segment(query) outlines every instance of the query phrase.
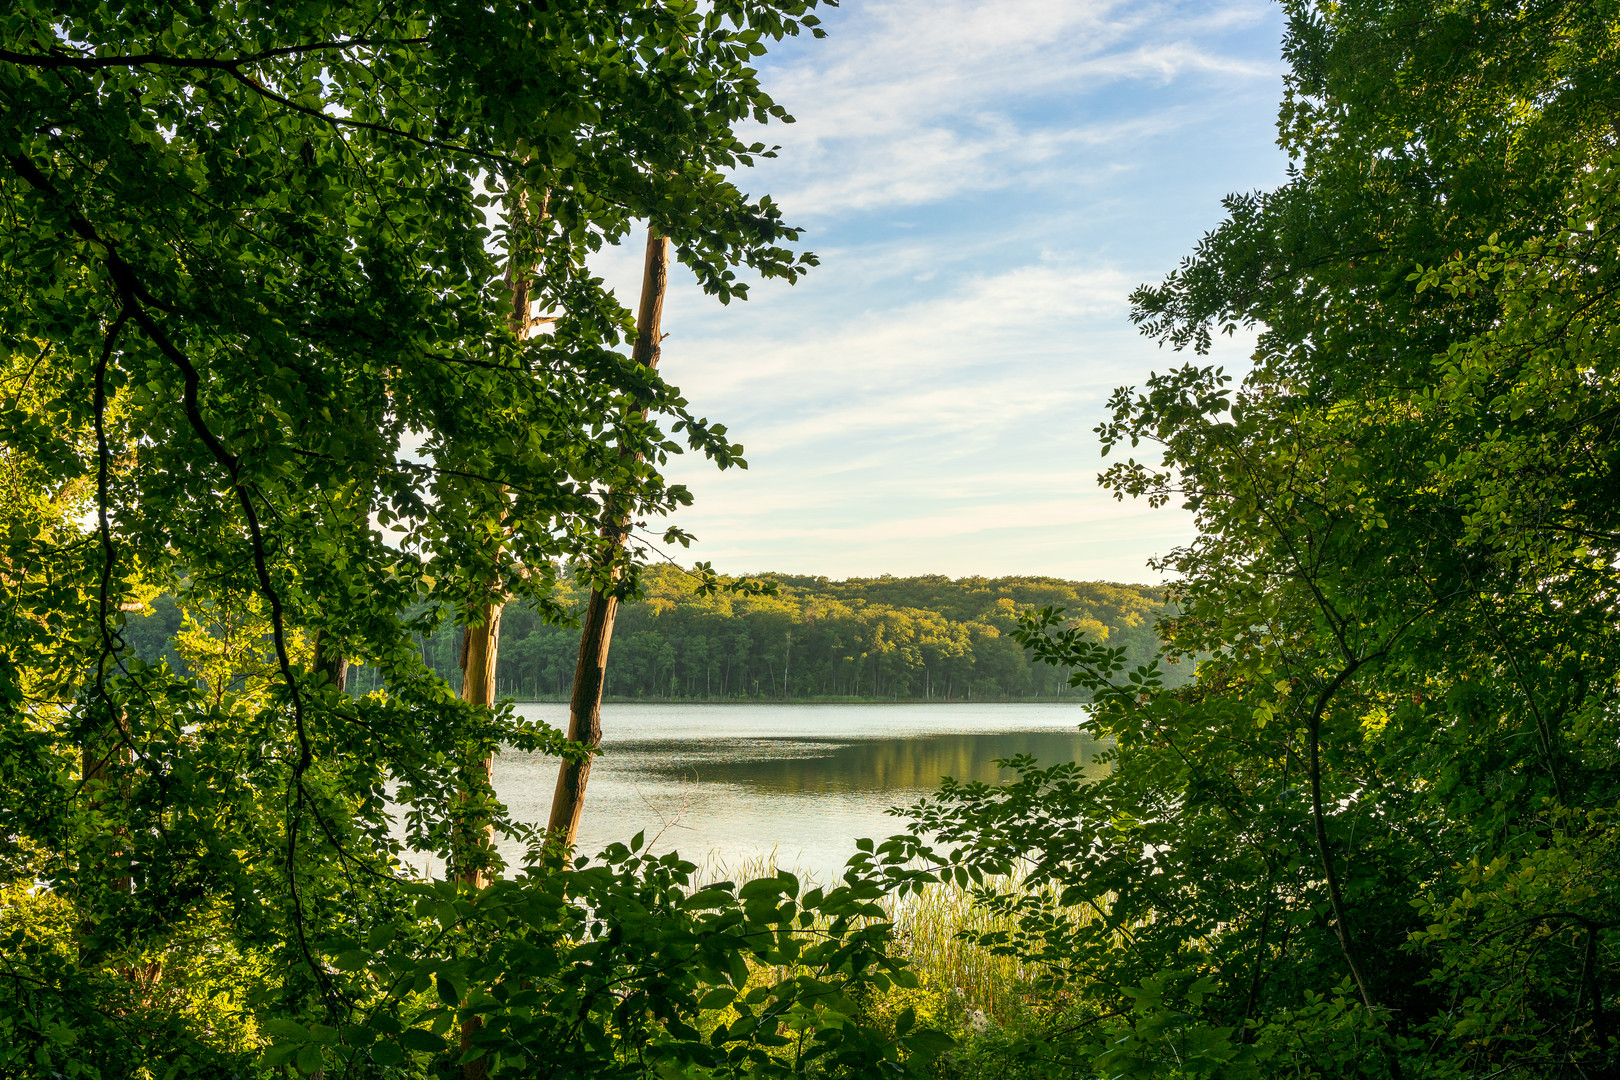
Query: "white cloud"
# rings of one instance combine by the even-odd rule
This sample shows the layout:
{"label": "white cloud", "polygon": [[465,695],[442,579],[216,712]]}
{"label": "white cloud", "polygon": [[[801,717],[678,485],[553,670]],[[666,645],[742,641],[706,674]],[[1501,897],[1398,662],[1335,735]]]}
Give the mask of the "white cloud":
{"label": "white cloud", "polygon": [[795,51],[793,61],[767,69],[767,85],[799,122],[771,133],[784,147],[781,159],[762,168],[761,175],[792,216],[813,219],[843,212],[939,202],[961,192],[995,189],[1036,180],[1039,167],[1070,150],[1148,138],[1207,114],[1207,105],[1145,116],[1122,103],[1103,118],[1087,121],[1074,115],[1087,96],[1115,84],[1164,84],[1188,74],[1242,86],[1276,75],[1276,64],[1223,54],[1199,43],[1215,31],[1256,21],[1266,9],[1252,2],[1143,4],[1079,0],[1003,0],[997,4],[962,0],[892,0],[831,19],[832,38]]}
{"label": "white cloud", "polygon": [[[1048,261],[1019,267],[997,274],[971,276],[947,292],[940,290],[907,303],[887,303],[858,312],[839,311],[848,294],[831,297],[832,303],[798,303],[797,318],[766,317],[746,320],[759,325],[753,333],[739,332],[740,312],[705,321],[708,332],[674,333],[664,352],[678,366],[680,383],[707,396],[779,388],[808,377],[823,382],[836,375],[854,389],[908,375],[923,375],[932,381],[959,369],[991,369],[1002,378],[1001,364],[1020,354],[1074,353],[1073,335],[1084,320],[1109,319],[1126,332],[1124,296],[1136,281],[1121,271]],[[865,275],[857,267],[850,274],[859,282]]]}
{"label": "white cloud", "polygon": [[[978,0],[854,0],[829,17],[830,41],[796,43],[762,70],[766,87],[800,122],[772,129],[783,154],[742,179],[750,190],[771,191],[792,221],[809,221],[822,265],[796,287],[760,284],[746,304],[718,307],[684,277],[666,304],[664,366],[698,411],[722,421],[746,447],[751,469],[719,473],[700,459],[677,459],[670,473],[698,497],[676,520],[703,541],[691,554],[728,571],[771,569],[838,575],[886,573],[1038,573],[1129,581],[1151,580],[1146,561],[1191,537],[1189,515],[1116,500],[1094,482],[1104,463],[1093,433],[1113,389],[1186,359],[1161,352],[1129,325],[1127,295],[1138,282],[1159,278],[1219,215],[1219,195],[1272,182],[1282,173],[1274,139],[1276,7],[1251,0]],[[640,239],[597,261],[603,275],[633,291],[640,276]],[[1243,368],[1250,340],[1221,341],[1213,361]]]}
{"label": "white cloud", "polygon": [[[1134,278],[1110,267],[1047,259],[997,273],[964,277],[949,289],[902,304],[874,307],[846,320],[760,315],[754,333],[740,332],[735,312],[730,327],[672,337],[664,346],[668,369],[690,397],[713,407],[748,449],[751,469],[718,475],[698,461],[680,461],[671,472],[695,491],[699,502],[679,520],[701,538],[698,556],[735,569],[800,568],[831,574],[920,573],[1051,573],[1146,581],[1145,558],[1186,541],[1188,516],[1115,501],[1094,484],[1103,462],[1093,429],[1114,386],[1144,378],[1157,353],[1128,326],[1124,297]],[[1241,362],[1249,341],[1223,342],[1222,355]],[[822,314],[824,306],[805,302],[798,314]]]}

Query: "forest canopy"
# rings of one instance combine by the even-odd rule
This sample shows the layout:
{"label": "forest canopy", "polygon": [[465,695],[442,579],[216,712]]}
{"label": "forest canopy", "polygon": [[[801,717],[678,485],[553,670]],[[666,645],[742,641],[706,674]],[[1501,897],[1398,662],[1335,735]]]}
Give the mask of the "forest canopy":
{"label": "forest canopy", "polygon": [[[821,36],[813,0],[561,2],[18,3],[0,9],[0,674],[0,1075],[98,1077],[545,1075],[790,1074],[913,1069],[943,1044],[921,1024],[885,1032],[853,1017],[851,997],[915,979],[890,951],[873,883],[804,891],[789,878],[704,883],[680,857],[649,858],[637,838],[587,865],[513,821],[493,796],[487,766],[497,746],[588,760],[590,746],[453,690],[424,662],[416,640],[446,613],[471,637],[510,600],[562,618],[552,599],[558,565],[582,565],[602,589],[633,589],[637,557],[624,532],[691,501],[661,470],[671,455],[692,450],[729,469],[741,451],[654,370],[656,337],[588,267],[591,255],[646,226],[649,252],[676,259],[721,303],[748,295],[741,273],[792,282],[816,262],[773,202],[735,181],[771,145],[748,136],[789,116],[762,88],[752,60],[785,36]],[[188,670],[140,658],[124,635],[128,617],[165,592],[180,606]],[[533,873],[504,875],[494,834],[534,843]],[[420,881],[399,860],[406,847],[448,860],[446,880]],[[348,663],[380,673],[381,693],[344,693]]]}
{"label": "forest canopy", "polygon": [[[1064,671],[1030,664],[1022,646],[1012,636],[1022,611],[1056,604],[1094,640],[1124,647],[1131,663],[1150,661],[1159,647],[1153,627],[1164,609],[1162,589],[1034,577],[991,578],[889,577],[842,580],[767,572],[750,579],[774,587],[773,595],[705,593],[699,576],[668,564],[649,567],[641,575],[641,595],[619,606],[606,693],[620,699],[776,700],[837,699],[984,701],[1076,697]],[[520,700],[565,699],[572,687],[579,632],[575,627],[544,622],[533,610],[509,609],[502,618],[497,692]],[[151,661],[164,657],[175,668],[188,670],[185,654],[196,647],[214,651],[231,628],[218,624],[206,637],[194,637],[172,596],[155,596],[150,612],[130,618],[122,632],[134,652]],[[425,662],[454,688],[460,686],[459,635],[448,619],[419,640]],[[350,669],[350,692],[362,694],[381,688],[376,674],[362,667]],[[563,585],[556,598],[566,610],[577,611],[584,603],[583,588]],[[239,657],[248,669],[262,661],[248,648]],[[1171,670],[1179,682],[1191,678],[1191,663]]]}

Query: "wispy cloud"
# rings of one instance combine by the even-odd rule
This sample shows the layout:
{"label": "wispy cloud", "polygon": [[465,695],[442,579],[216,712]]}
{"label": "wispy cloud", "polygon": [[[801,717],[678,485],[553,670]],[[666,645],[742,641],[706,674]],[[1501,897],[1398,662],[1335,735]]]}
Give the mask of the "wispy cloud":
{"label": "wispy cloud", "polygon": [[1152,137],[1203,114],[1197,107],[1147,114],[1124,99],[1093,116],[1086,100],[1122,83],[1163,85],[1187,75],[1218,83],[1249,83],[1276,75],[1276,63],[1223,52],[1204,43],[1213,32],[1260,21],[1266,7],[1248,0],[1225,3],[1122,3],[1099,0],[1007,0],[990,4],[956,0],[899,0],[857,7],[832,19],[833,37],[769,72],[773,93],[797,115],[797,124],[774,131],[784,147],[782,162],[765,171],[784,206],[811,219],[845,212],[938,202],[960,192],[1001,188],[1035,179],[1041,167],[1073,151]]}
{"label": "wispy cloud", "polygon": [[[875,306],[854,317],[788,320],[762,313],[755,333],[674,334],[664,347],[667,363],[694,401],[716,402],[753,464],[747,474],[714,474],[695,461],[678,464],[674,472],[698,494],[698,505],[681,520],[703,538],[703,556],[743,570],[800,566],[834,574],[930,569],[945,572],[1041,572],[1142,580],[1146,555],[1183,541],[1189,524],[1182,513],[1118,503],[1094,484],[1103,463],[1092,431],[1114,386],[1144,378],[1148,365],[1179,362],[1138,339],[1125,319],[1125,293],[1134,280],[1115,269],[1047,259],[994,274],[973,276],[907,303]],[[1224,341],[1222,357],[1241,362],[1250,342]]]}
{"label": "wispy cloud", "polygon": [[[940,284],[937,289],[918,288],[914,299],[898,302],[885,292],[875,294],[869,307],[851,312],[846,305],[853,299],[843,294],[799,305],[793,317],[781,318],[776,310],[749,321],[753,333],[738,330],[742,319],[720,317],[703,320],[698,333],[674,334],[665,351],[683,372],[682,383],[712,393],[744,393],[791,386],[799,379],[848,378],[852,387],[920,375],[937,382],[942,375],[961,370],[992,372],[1035,354],[1078,358],[1076,335],[1083,320],[1110,319],[1127,333],[1125,295],[1137,281],[1117,269],[1048,260]],[[848,271],[858,279],[865,276],[858,267]]]}
{"label": "wispy cloud", "polygon": [[[767,61],[765,85],[799,120],[771,130],[783,153],[742,178],[749,190],[772,192],[794,221],[806,223],[823,265],[795,288],[763,283],[748,303],[721,309],[687,282],[668,299],[665,368],[698,410],[724,422],[748,449],[749,471],[717,473],[700,461],[680,458],[671,471],[698,499],[678,520],[703,540],[696,554],[727,570],[781,569],[835,575],[883,573],[1046,573],[1120,580],[1151,579],[1144,562],[1191,537],[1187,514],[1116,501],[1094,481],[1103,464],[1093,431],[1114,388],[1181,360],[1137,336],[1127,317],[1129,290],[1164,273],[1218,217],[1220,194],[1275,182],[1282,172],[1272,127],[1278,83],[1276,8],[1257,0],[849,0],[829,17],[830,40],[797,43]],[[639,243],[601,259],[604,274],[632,289],[639,276]],[[1214,360],[1242,367],[1250,341],[1223,341]]]}

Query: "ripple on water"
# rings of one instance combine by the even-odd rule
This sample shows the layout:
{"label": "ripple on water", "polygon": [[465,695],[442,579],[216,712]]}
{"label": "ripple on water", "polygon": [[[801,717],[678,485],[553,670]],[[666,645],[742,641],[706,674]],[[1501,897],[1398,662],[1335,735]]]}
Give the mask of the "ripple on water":
{"label": "ripple on water", "polygon": [[[733,866],[774,854],[778,865],[799,869],[822,880],[834,879],[860,836],[882,837],[901,830],[903,822],[885,812],[934,790],[942,776],[993,783],[1012,776],[994,762],[1028,752],[1044,763],[1090,759],[1102,748],[1080,729],[1085,710],[1076,705],[608,705],[603,707],[604,752],[592,767],[579,850],[591,853],[643,830],[659,852],[676,849],[695,861],[719,859]],[[507,753],[497,759],[494,776],[497,791],[519,820],[544,823],[556,777],[555,759]],[[561,726],[566,723],[566,706],[542,703],[519,705],[520,712]]]}

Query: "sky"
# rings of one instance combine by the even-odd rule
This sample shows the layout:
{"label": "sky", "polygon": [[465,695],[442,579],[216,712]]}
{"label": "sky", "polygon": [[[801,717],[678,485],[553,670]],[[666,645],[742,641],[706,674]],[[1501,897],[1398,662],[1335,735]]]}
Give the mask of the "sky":
{"label": "sky", "polygon": [[[1039,575],[1126,582],[1160,581],[1146,563],[1192,537],[1191,517],[1181,509],[1118,501],[1095,482],[1105,464],[1094,432],[1112,391],[1186,360],[1138,334],[1129,319],[1128,293],[1140,283],[1159,281],[1220,218],[1223,195],[1280,184],[1287,161],[1275,144],[1283,21],[1277,5],[1256,0],[925,0],[849,0],[823,13],[829,38],[789,40],[759,62],[764,87],[798,122],[743,135],[782,145],[778,157],[737,175],[746,192],[772,195],[822,264],[797,284],[757,282],[748,301],[724,306],[703,295],[684,268],[671,277],[661,368],[700,414],[723,423],[746,450],[749,469],[720,472],[696,455],[674,460],[669,475],[692,488],[697,502],[672,520],[700,538],[680,559],[709,559],[721,573]],[[600,270],[633,310],[640,276],[641,236],[603,257]],[[1218,344],[1212,361],[1242,370],[1253,340],[1242,336]]]}

